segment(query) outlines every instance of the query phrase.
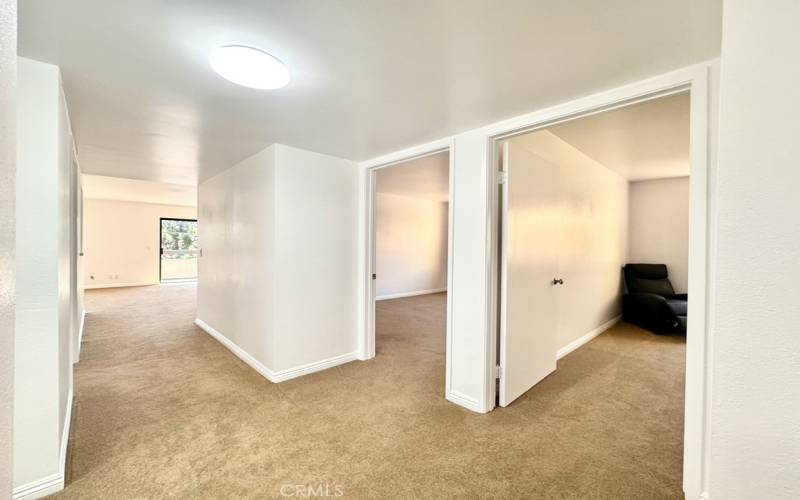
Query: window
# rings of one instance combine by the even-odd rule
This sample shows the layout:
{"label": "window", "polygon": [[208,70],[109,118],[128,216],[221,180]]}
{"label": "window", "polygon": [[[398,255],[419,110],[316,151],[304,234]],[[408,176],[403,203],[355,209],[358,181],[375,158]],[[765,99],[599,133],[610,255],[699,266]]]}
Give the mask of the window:
{"label": "window", "polygon": [[161,248],[160,271],[160,281],[165,282],[180,280],[195,280],[197,276],[197,259],[199,255],[199,250],[197,236],[197,221],[190,219],[182,219],[160,218],[160,241]]}

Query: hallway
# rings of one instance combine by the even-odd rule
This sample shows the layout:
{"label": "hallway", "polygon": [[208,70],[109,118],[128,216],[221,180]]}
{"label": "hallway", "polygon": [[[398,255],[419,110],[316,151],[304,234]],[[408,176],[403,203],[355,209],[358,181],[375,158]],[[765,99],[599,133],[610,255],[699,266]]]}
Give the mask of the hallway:
{"label": "hallway", "polygon": [[444,400],[444,294],[378,302],[377,358],[368,362],[355,362],[277,385],[270,383],[194,325],[194,284],[86,291],[87,317],[82,353],[75,372],[76,389],[66,486],[59,498],[156,498],[168,495],[183,498],[252,498],[279,497],[298,485],[327,488],[332,495],[339,488],[347,498],[419,498],[466,495],[477,491],[494,498],[680,498],[684,339],[672,337],[658,337],[622,324],[560,361],[558,371],[506,409],[479,416]]}

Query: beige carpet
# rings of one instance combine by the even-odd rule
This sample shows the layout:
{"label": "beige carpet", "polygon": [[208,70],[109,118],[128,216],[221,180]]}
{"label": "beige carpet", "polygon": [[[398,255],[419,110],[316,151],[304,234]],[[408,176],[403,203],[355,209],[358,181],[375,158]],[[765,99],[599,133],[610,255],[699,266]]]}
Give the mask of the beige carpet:
{"label": "beige carpet", "polygon": [[355,362],[278,385],[271,384],[194,325],[194,289],[193,285],[96,290],[87,293],[87,318],[81,360],[75,372],[75,402],[68,468],[68,486],[58,495],[65,498],[270,498],[304,491],[292,485],[310,485],[316,492],[343,493],[345,498],[427,498],[459,496],[473,498],[682,498],[681,487],[684,340],[676,337],[661,337],[621,324],[561,361],[557,372],[509,407],[481,416],[444,401],[444,294],[379,302],[377,357],[369,362]]}

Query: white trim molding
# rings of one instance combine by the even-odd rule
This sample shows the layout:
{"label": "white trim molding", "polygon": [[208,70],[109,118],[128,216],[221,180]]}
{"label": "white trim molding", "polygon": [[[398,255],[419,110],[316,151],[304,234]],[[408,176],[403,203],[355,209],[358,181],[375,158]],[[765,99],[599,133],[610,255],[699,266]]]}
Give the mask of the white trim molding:
{"label": "white trim molding", "polygon": [[131,283],[115,283],[109,284],[91,285],[85,285],[83,290],[95,289],[116,288],[129,287],[146,286],[159,285],[159,282],[135,282]]}
{"label": "white trim molding", "polygon": [[[455,136],[445,138],[397,151],[361,162],[359,166],[362,170],[360,177],[360,196],[359,207],[361,222],[359,229],[359,269],[363,277],[359,281],[359,323],[358,334],[359,342],[358,359],[367,360],[375,357],[375,316],[376,286],[372,276],[375,271],[374,201],[375,179],[377,170],[408,161],[448,151],[449,155],[448,200],[447,287],[443,291],[447,291],[446,320],[446,346],[445,393],[448,400],[476,411],[485,412],[482,406],[470,398],[465,399],[460,395],[451,391],[452,343],[453,277],[454,246],[453,241],[455,222],[454,212],[456,204],[454,188],[455,184]],[[384,295],[380,298],[391,298]]]}
{"label": "white trim molding", "polygon": [[272,381],[278,383],[305,375],[320,371],[350,362],[358,359],[358,355],[356,352],[348,353],[292,368],[278,371],[273,371]]}
{"label": "white trim molding", "polygon": [[477,413],[487,413],[487,409],[482,406],[478,401],[456,391],[451,390],[445,394],[446,399],[451,402]]}
{"label": "white trim molding", "polygon": [[215,339],[248,365],[264,377],[273,382],[274,372],[257,360],[220,332],[200,319],[196,317],[195,324],[209,335]]}
{"label": "white trim molding", "polygon": [[560,359],[581,347],[609,329],[616,324],[622,319],[621,315],[613,318],[568,344],[557,351],[557,359]]}
{"label": "white trim molding", "polygon": [[423,295],[447,292],[447,287],[441,288],[421,290],[418,291],[404,292],[389,294],[379,295],[375,297],[375,301],[386,300]]}
{"label": "white trim molding", "polygon": [[80,354],[82,345],[82,339],[84,331],[86,312],[85,308],[81,312],[80,324],[79,325],[78,336],[76,348],[73,360],[73,364],[79,362],[80,358]]}
{"label": "white trim molding", "polygon": [[73,400],[73,391],[71,388],[67,397],[67,404],[61,438],[59,454],[59,471],[43,478],[28,483],[14,488],[12,495],[12,500],[32,500],[42,498],[64,489],[65,483],[67,455],[71,425]]}
{"label": "white trim molding", "polygon": [[62,477],[62,489],[66,474],[66,468],[67,456],[71,426],[74,397],[73,387],[70,388],[67,398],[67,406],[65,410],[65,415],[61,438],[59,459],[60,461],[60,473]]}
{"label": "white trim molding", "polygon": [[283,370],[274,371],[256,359],[220,332],[199,318],[195,318],[195,324],[209,335],[215,339],[228,349],[236,356],[272,383],[278,383],[295,378],[337,366],[358,359],[358,353],[354,352],[348,353],[299,366]]}
{"label": "white trim molding", "polygon": [[64,487],[64,476],[63,472],[59,472],[46,477],[15,488],[14,487],[12,500],[32,500],[42,498],[62,490]]}
{"label": "white trim molding", "polygon": [[441,139],[404,149],[392,152],[385,155],[360,162],[359,165],[364,170],[387,167],[408,161],[432,155],[449,150],[452,152],[452,139],[449,137]]}

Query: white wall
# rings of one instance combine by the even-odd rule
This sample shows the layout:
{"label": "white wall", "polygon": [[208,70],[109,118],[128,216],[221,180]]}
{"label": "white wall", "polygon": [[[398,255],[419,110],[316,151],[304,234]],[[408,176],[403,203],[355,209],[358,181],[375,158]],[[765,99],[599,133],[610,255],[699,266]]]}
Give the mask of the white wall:
{"label": "white wall", "polygon": [[629,236],[628,263],[663,263],[667,265],[671,282],[676,293],[686,293],[688,289],[689,177],[674,178],[631,182],[629,186]]}
{"label": "white wall", "polygon": [[71,204],[73,195],[72,177],[73,167],[73,142],[66,102],[60,80],[60,72],[56,66],[59,97],[58,106],[58,131],[57,198],[58,221],[57,225],[58,243],[58,270],[59,380],[59,437],[64,433],[67,415],[72,403],[72,372],[73,356],[71,351],[73,342],[73,310],[78,299],[72,287],[72,280],[76,278],[73,261],[76,257],[71,249],[73,224],[72,219],[74,215]]}
{"label": "white wall", "polygon": [[187,218],[196,218],[197,210],[193,207],[95,199],[85,199],[84,204],[83,284],[88,288],[104,286],[118,286],[152,284],[159,284],[160,236],[160,217]]}
{"label": "white wall", "polygon": [[357,349],[357,225],[358,181],[356,165],[352,162],[276,144],[201,184],[199,188],[199,236],[203,250],[198,281],[198,318],[232,342],[242,357],[255,359],[261,371],[275,382],[353,358]]}
{"label": "white wall", "polygon": [[58,471],[60,415],[59,376],[59,220],[59,128],[59,79],[57,67],[20,58],[19,63],[18,108],[17,235],[17,289],[15,367],[15,487],[25,484]]}
{"label": "white wall", "polygon": [[13,386],[14,364],[14,314],[15,292],[15,232],[16,134],[16,96],[17,62],[16,58],[17,32],[16,0],[1,0],[0,5],[0,80],[0,253],[3,257],[0,261],[0,498],[10,497],[13,487]]}
{"label": "white wall", "polygon": [[[446,289],[447,279],[448,207],[447,203],[412,197],[378,192],[376,196],[376,213],[375,217],[376,247],[377,299],[406,295],[429,291],[440,291]],[[380,171],[377,180],[380,184]]]}
{"label": "white wall", "polygon": [[272,337],[274,273],[273,266],[275,223],[275,147],[271,146],[216,176],[200,184],[198,192],[198,236],[203,253],[198,264],[198,296],[197,317],[217,330],[265,366],[272,367],[274,350]]}
{"label": "white wall", "polygon": [[72,240],[71,203],[78,194],[70,182],[73,154],[71,133],[66,105],[61,88],[59,68],[20,57],[18,81],[17,139],[16,244],[17,306],[16,310],[15,381],[14,472],[15,491],[20,492],[31,486],[43,486],[43,491],[54,491],[63,487],[65,455],[72,396],[73,339],[78,335],[72,315],[80,299],[79,294],[71,287],[76,259],[70,244]]}
{"label": "white wall", "polygon": [[275,292],[276,370],[281,371],[338,356],[354,356],[357,349],[356,321],[358,276],[357,269],[358,172],[354,162],[277,144],[276,149],[276,175]]}
{"label": "white wall", "polygon": [[626,180],[548,131],[544,130],[511,139],[516,143],[558,168],[559,185],[551,187],[559,191],[561,200],[557,209],[560,230],[557,236],[558,275],[566,284],[553,291],[558,294],[557,304],[558,348],[563,348],[621,314],[621,269],[625,262],[627,252],[628,184]]}
{"label": "white wall", "polygon": [[730,500],[760,498],[800,499],[800,342],[800,216],[800,173],[796,164],[800,149],[797,133],[800,128],[800,66],[797,62],[797,48],[800,44],[797,21],[800,17],[800,3],[792,0],[778,0],[768,3],[738,0],[725,0],[721,64],[718,191],[719,202],[716,265],[716,298],[714,318],[712,407],[709,422],[711,434],[709,498]]}
{"label": "white wall", "polygon": [[448,345],[450,362],[447,368],[447,399],[475,411],[488,411],[494,402],[487,390],[486,380],[495,376],[484,368],[495,339],[488,336],[490,313],[487,309],[487,299],[493,278],[489,256],[492,242],[490,227],[489,187],[495,188],[494,179],[490,179],[486,163],[489,154],[486,134],[481,128],[456,135],[454,139],[452,187],[453,221],[451,238],[453,249],[451,288],[447,291],[451,302],[451,331]]}

